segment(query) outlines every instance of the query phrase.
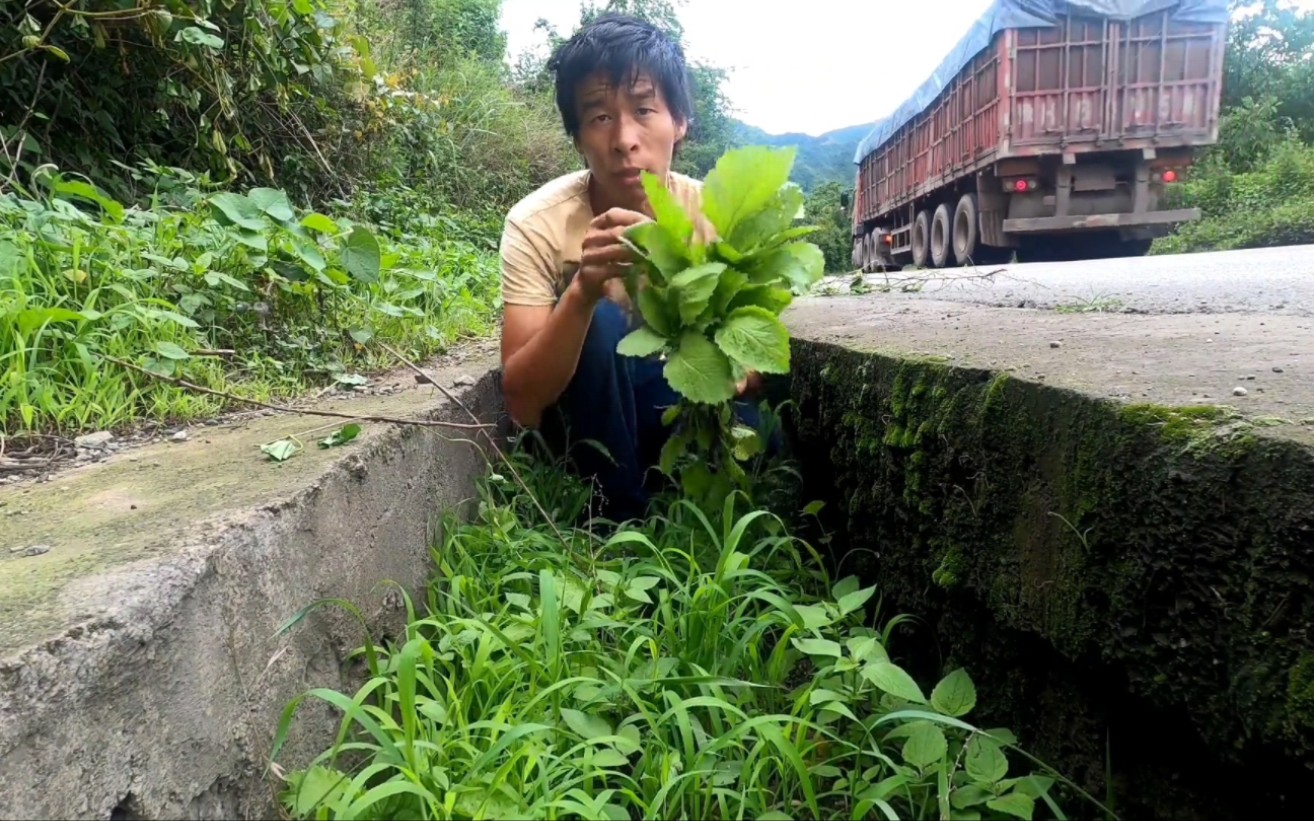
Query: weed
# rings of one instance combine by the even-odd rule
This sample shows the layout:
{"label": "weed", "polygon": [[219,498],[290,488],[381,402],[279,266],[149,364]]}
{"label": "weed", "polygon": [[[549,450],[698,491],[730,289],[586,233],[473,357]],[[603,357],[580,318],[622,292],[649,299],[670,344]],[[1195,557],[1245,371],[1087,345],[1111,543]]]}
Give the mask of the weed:
{"label": "weed", "polygon": [[[927,693],[898,664],[892,633],[900,617],[881,623],[876,590],[849,576],[832,584],[811,546],[767,525],[771,513],[737,510],[733,495],[715,520],[683,498],[648,520],[604,535],[572,530],[564,546],[546,526],[529,527],[532,507],[526,496],[496,473],[481,483],[478,516],[466,525],[449,516],[433,555],[437,569],[422,615],[408,597],[409,626],[394,644],[363,646],[371,677],[354,695],[321,688],[289,704],[279,724],[273,756],[278,757],[304,698],[320,699],[343,713],[338,741],[304,768],[287,774],[283,800],[291,815],[302,818],[667,818],[1029,817],[1045,808],[1061,819],[1058,780],[1017,749],[1011,733],[979,729],[964,721],[977,699],[967,672],[954,670]],[[520,469],[545,506],[570,521],[588,501],[581,485],[547,464]]]}

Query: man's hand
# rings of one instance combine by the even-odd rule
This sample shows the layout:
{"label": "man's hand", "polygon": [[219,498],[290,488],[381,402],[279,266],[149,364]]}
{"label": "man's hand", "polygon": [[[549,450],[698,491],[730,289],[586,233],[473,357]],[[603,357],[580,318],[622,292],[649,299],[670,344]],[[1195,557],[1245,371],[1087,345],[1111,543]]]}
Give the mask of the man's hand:
{"label": "man's hand", "polygon": [[607,295],[609,282],[626,274],[633,261],[633,251],[621,242],[621,238],[630,227],[651,220],[648,216],[638,212],[617,208],[613,208],[593,219],[583,241],[580,267],[575,277],[582,294],[594,303]]}
{"label": "man's hand", "polygon": [[744,379],[739,382],[736,387],[736,394],[737,398],[750,398],[756,396],[760,391],[763,384],[763,380],[760,374],[755,371],[748,371]]}

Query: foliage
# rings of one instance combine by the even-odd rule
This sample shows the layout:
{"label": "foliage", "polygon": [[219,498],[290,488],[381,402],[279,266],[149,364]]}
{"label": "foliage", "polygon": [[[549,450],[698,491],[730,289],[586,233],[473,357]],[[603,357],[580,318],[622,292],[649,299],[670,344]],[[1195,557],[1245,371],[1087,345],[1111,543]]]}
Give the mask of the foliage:
{"label": "foliage", "polygon": [[[1032,770],[1007,730],[981,730],[966,722],[977,699],[968,673],[955,669],[928,691],[898,665],[893,640],[904,616],[880,624],[877,591],[850,577],[831,584],[808,545],[783,533],[781,522],[760,511],[739,514],[731,497],[715,523],[687,501],[676,501],[665,515],[605,537],[573,530],[560,542],[527,498],[496,474],[482,484],[478,517],[469,524],[447,517],[423,616],[406,597],[409,624],[396,643],[362,647],[370,678],[355,694],[316,688],[289,704],[280,721],[273,756],[277,760],[305,698],[324,701],[343,714],[337,743],[288,776],[282,798],[290,814],[299,818],[896,818],[1030,818],[1047,810],[1061,818],[1054,776]],[[589,489],[548,467],[522,468],[543,506],[569,520],[583,508]],[[321,605],[350,603],[324,601],[307,607],[288,627]]]}
{"label": "foliage", "polygon": [[816,187],[807,196],[804,206],[807,220],[818,225],[818,231],[812,240],[821,250],[825,259],[825,270],[830,273],[841,273],[851,270],[851,227],[849,210],[842,204],[842,195],[846,190],[851,191],[852,180],[845,183],[830,181]]}
{"label": "foliage", "polygon": [[1314,137],[1314,10],[1297,7],[1282,0],[1232,0],[1233,17],[1224,64],[1223,109],[1232,112],[1248,104],[1272,104],[1276,115],[1293,124],[1307,142]]}
{"label": "foliage", "polygon": [[1272,0],[1233,3],[1234,18],[1224,63],[1223,109],[1217,145],[1202,153],[1189,181],[1174,192],[1173,205],[1201,207],[1203,219],[1181,227],[1174,235],[1155,242],[1154,253],[1240,249],[1314,242],[1314,191],[1311,187],[1314,154],[1308,143],[1314,139],[1314,13]]}
{"label": "foliage", "polygon": [[311,192],[318,184],[311,178],[328,170],[313,148],[314,137],[351,118],[351,85],[360,78],[354,55],[344,41],[328,0],[38,0],[26,3],[10,2],[0,8],[0,121],[0,175],[28,176],[37,164],[49,162],[108,181],[118,178],[116,161],[146,159],[210,172],[218,179],[275,179]]}
{"label": "foliage", "polygon": [[141,416],[160,418],[191,417],[215,411],[216,405],[106,363],[105,354],[217,389],[239,381],[257,397],[333,380],[351,368],[377,365],[362,345],[374,337],[389,340],[417,356],[433,353],[465,335],[490,331],[498,309],[495,259],[470,244],[434,233],[380,235],[359,222],[295,208],[285,193],[269,188],[205,193],[191,176],[161,169],[154,208],[125,207],[88,182],[52,173],[40,176],[38,193],[0,195],[0,430],[50,428],[71,431],[120,425]]}
{"label": "foliage", "polygon": [[655,176],[644,173],[643,184],[656,219],[630,229],[626,236],[640,257],[627,280],[627,288],[645,323],[620,342],[618,352],[631,356],[668,355],[663,375],[683,400],[665,413],[665,424],[679,423],[662,451],[661,469],[670,476],[677,473],[688,496],[716,508],[733,486],[743,487],[747,476],[740,463],[762,451],[761,439],[753,429],[735,423],[730,402],[748,373],[783,374],[789,370],[789,334],[777,315],[822,274],[824,262],[817,246],[799,240],[815,229],[793,226],[804,199],[800,189],[788,181],[795,151],[748,146],[724,154],[703,185],[702,213],[715,231],[715,239],[705,243],[696,232],[693,216],[685,212]]}
{"label": "foliage", "polygon": [[1175,234],[1156,242],[1154,250],[1158,253],[1240,249],[1314,243],[1314,148],[1293,137],[1272,148],[1254,170],[1234,174],[1220,157],[1204,163],[1177,194],[1180,202],[1196,205],[1202,209],[1203,219],[1182,226]]}

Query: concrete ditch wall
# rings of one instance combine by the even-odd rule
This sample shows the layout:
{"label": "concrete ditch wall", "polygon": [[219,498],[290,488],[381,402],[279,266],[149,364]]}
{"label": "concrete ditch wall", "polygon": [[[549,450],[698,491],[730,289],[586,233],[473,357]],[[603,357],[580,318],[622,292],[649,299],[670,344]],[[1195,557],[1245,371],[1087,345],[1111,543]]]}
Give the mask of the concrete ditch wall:
{"label": "concrete ditch wall", "polygon": [[[354,688],[359,670],[343,660],[363,639],[361,626],[339,608],[320,609],[283,637],[273,637],[280,625],[318,597],[339,597],[360,606],[376,639],[405,623],[399,595],[379,582],[392,580],[421,595],[430,567],[429,541],[439,517],[473,496],[473,481],[488,465],[481,453],[451,430],[367,424],[359,442],[326,451],[314,446],[332,428],[302,437],[308,448],[282,465],[265,461],[257,446],[329,421],[279,415],[228,427],[198,429],[185,443],[155,445],[52,478],[50,483],[0,489],[0,818],[277,818],[274,789],[266,769],[277,718],[287,703],[310,687]],[[469,421],[462,410],[414,383],[392,395],[330,404],[334,410]],[[450,386],[482,372],[477,382],[454,390],[484,422],[496,420],[501,403],[489,361],[457,373],[438,371],[435,377]],[[307,703],[283,761],[296,762],[331,743],[338,719],[327,710]],[[38,543],[46,552],[23,555]]]}
{"label": "concrete ditch wall", "polygon": [[[1017,730],[1024,746],[1103,800],[1111,765],[1118,812],[1125,818],[1227,818],[1292,812],[1314,759],[1314,434],[1311,392],[1269,388],[1268,403],[1283,402],[1294,418],[1270,418],[1185,399],[1175,388],[1196,365],[1167,357],[1156,341],[1180,330],[1215,360],[1189,375],[1197,386],[1259,372],[1251,360],[1276,322],[1208,347],[1217,318],[1122,317],[1102,319],[956,307],[881,308],[876,301],[836,300],[792,313],[795,444],[812,497],[825,498],[843,569],[880,581],[886,617],[911,612],[925,625],[895,641],[894,650],[928,675],[967,666],[982,696],[976,722]],[[1117,366],[1153,381],[1165,405],[1109,398],[1118,383],[1101,379],[1099,369]],[[1119,358],[1118,345],[1130,338],[1139,348]],[[952,354],[953,358],[909,355],[916,350]],[[1298,370],[1281,347],[1285,371]]]}

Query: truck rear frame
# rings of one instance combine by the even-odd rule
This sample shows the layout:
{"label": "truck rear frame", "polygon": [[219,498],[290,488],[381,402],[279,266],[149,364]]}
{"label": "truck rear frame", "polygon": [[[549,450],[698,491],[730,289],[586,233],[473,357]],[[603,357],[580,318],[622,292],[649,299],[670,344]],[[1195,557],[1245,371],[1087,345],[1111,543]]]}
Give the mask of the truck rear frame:
{"label": "truck rear frame", "polygon": [[[1198,209],[1162,209],[1166,188],[1184,179],[1198,147],[1216,142],[1226,34],[1226,0],[1112,0],[1157,8],[1125,19],[1098,15],[1080,6],[1109,0],[1074,0],[1043,25],[1000,27],[990,33],[988,45],[969,57],[928,104],[901,123],[882,123],[859,150],[854,207],[854,265],[868,271],[906,264],[939,267],[996,261],[1016,251],[1025,258],[1077,258],[1145,253],[1153,238],[1199,216]],[[1180,5],[1193,7],[1183,20]]]}

